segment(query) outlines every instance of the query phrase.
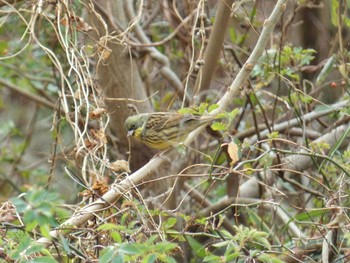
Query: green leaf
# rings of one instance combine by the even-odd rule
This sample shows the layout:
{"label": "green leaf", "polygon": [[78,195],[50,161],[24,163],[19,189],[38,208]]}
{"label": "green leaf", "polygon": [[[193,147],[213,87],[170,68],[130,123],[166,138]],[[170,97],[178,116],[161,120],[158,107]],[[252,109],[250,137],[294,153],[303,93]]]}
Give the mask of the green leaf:
{"label": "green leaf", "polygon": [[50,228],[49,225],[45,224],[44,225],[40,225],[40,232],[42,235],[43,236],[49,239],[51,238],[50,232]]}
{"label": "green leaf", "polygon": [[[122,263],[124,262],[124,258],[123,255],[116,255],[113,259],[112,257],[111,263]],[[101,263],[104,263],[104,261],[101,261]]]}
{"label": "green leaf", "polygon": [[127,219],[131,216],[130,215],[128,212],[125,212],[122,216],[120,221],[120,225],[125,226],[126,224]]}
{"label": "green leaf", "polygon": [[227,254],[229,255],[225,256],[226,262],[232,262],[238,258],[241,254],[241,253],[237,251],[238,252],[231,253],[233,254]]}
{"label": "green leaf", "polygon": [[198,114],[198,111],[192,108],[182,108],[180,109],[176,112],[183,114]]}
{"label": "green leaf", "polygon": [[126,228],[127,227],[115,224],[110,223],[106,223],[102,225],[101,225],[96,229],[100,231],[116,230],[125,230]]}
{"label": "green leaf", "polygon": [[166,242],[162,242],[158,243],[154,246],[154,250],[158,252],[159,253],[165,253],[170,251],[176,248],[177,246],[177,244],[165,241]]}
{"label": "green leaf", "polygon": [[10,200],[16,208],[16,209],[18,213],[23,213],[27,208],[28,210],[29,206],[26,202],[21,199],[17,197],[12,197],[14,198],[10,198]]}
{"label": "green leaf", "polygon": [[147,246],[145,244],[135,243],[123,243],[118,249],[118,250],[120,253],[134,255],[139,254],[146,250],[147,250]]}
{"label": "green leaf", "polygon": [[20,256],[22,253],[24,251],[29,247],[32,241],[29,236],[24,236],[19,243],[16,250],[15,249],[10,257],[16,260],[21,258],[21,256]]}
{"label": "green leaf", "polygon": [[211,129],[215,131],[223,131],[227,129],[226,125],[220,122],[214,122],[214,123],[210,125]]}
{"label": "green leaf", "polygon": [[162,260],[166,263],[177,263],[174,258],[168,256]]}
{"label": "green leaf", "polygon": [[226,240],[224,241],[218,242],[212,245],[214,247],[220,248],[221,247],[225,247],[233,243],[232,242],[231,240]]}
{"label": "green leaf", "polygon": [[220,106],[217,104],[211,104],[210,106],[209,104],[208,111],[209,113],[218,108]]}
{"label": "green leaf", "polygon": [[339,0],[332,0],[331,3],[331,21],[333,26],[337,27],[339,26],[338,23],[338,12],[339,4]]}
{"label": "green leaf", "polygon": [[71,252],[71,250],[69,246],[69,242],[65,237],[64,235],[60,234],[59,237],[61,243],[63,247],[64,251],[66,254],[70,254]]}
{"label": "green leaf", "polygon": [[274,131],[271,133],[267,134],[267,137],[270,139],[275,139],[279,137],[279,132],[278,131]]}
{"label": "green leaf", "polygon": [[292,92],[290,95],[290,100],[293,105],[298,103],[299,99],[299,97],[297,93],[296,92]]}
{"label": "green leaf", "polygon": [[212,255],[208,255],[210,256],[206,256],[203,260],[203,262],[216,262],[214,263],[218,262],[222,262],[222,258],[220,256]]}
{"label": "green leaf", "polygon": [[112,246],[111,246],[104,248],[101,252],[101,256],[99,258],[99,262],[103,263],[106,262],[111,262],[115,256],[115,255],[117,251],[116,247]]}
{"label": "green leaf", "polygon": [[233,27],[229,27],[229,33],[230,39],[232,43],[236,43],[236,37],[237,39],[236,34],[236,30],[233,29]]}
{"label": "green leaf", "polygon": [[[271,246],[267,239],[264,237],[255,237],[254,240],[260,244],[258,245],[262,245],[265,249],[270,250],[271,250]],[[265,234],[267,233],[261,232]]]}
{"label": "green leaf", "polygon": [[36,220],[36,215],[34,210],[33,210],[26,212],[24,215],[23,220],[25,224],[25,227],[26,231],[30,231],[34,229],[38,223],[37,218]]}
{"label": "green leaf", "polygon": [[335,58],[335,56],[334,55],[329,58],[328,59],[326,63],[323,67],[321,71],[318,75],[316,79],[316,86],[318,86],[325,81],[325,80],[329,75],[331,72],[336,61]]}
{"label": "green leaf", "polygon": [[47,256],[42,256],[44,257],[36,257],[36,258],[29,261],[26,262],[35,263],[55,263],[59,262],[57,261],[51,257]]}
{"label": "green leaf", "polygon": [[157,255],[155,254],[148,254],[144,259],[143,257],[142,263],[154,263],[156,261],[157,257]]}
{"label": "green leaf", "polygon": [[110,233],[111,238],[117,243],[122,243],[122,238],[120,234],[121,233],[119,233],[115,231],[114,231]]}
{"label": "green leaf", "polygon": [[29,245],[25,251],[25,255],[29,255],[34,254],[40,252],[44,249],[44,246],[40,244],[38,244],[33,241],[30,246]]}
{"label": "green leaf", "polygon": [[[326,213],[327,212],[323,209],[314,209],[309,211],[300,213],[294,216],[295,221],[307,221],[307,222],[311,221],[313,217],[324,217],[324,216]],[[294,221],[292,218],[290,221]]]}
{"label": "green leaf", "polygon": [[265,254],[261,254],[258,256],[258,260],[263,262],[270,263],[282,263],[285,261],[282,261],[276,258],[272,255],[271,255],[264,253]]}
{"label": "green leaf", "polygon": [[[194,253],[197,257],[201,258],[204,258],[206,256],[206,252],[204,246],[195,239],[188,235],[187,240],[191,248],[193,254]],[[209,251],[208,253],[210,253]]]}
{"label": "green leaf", "polygon": [[300,94],[300,98],[302,102],[307,103],[311,103],[313,100],[314,99],[310,96],[306,94]]}
{"label": "green leaf", "polygon": [[229,120],[230,122],[236,117],[239,112],[239,110],[240,109],[236,108],[230,112],[229,115]]}
{"label": "green leaf", "polygon": [[208,103],[204,102],[203,102],[199,105],[198,110],[199,114],[202,115],[205,113],[209,105]]}
{"label": "green leaf", "polygon": [[3,55],[4,54],[7,49],[8,51],[8,42],[6,41],[0,41],[0,55]]}
{"label": "green leaf", "polygon": [[170,217],[172,218],[169,218],[165,221],[164,226],[166,229],[170,229],[171,228],[176,224],[177,220],[175,217]]}

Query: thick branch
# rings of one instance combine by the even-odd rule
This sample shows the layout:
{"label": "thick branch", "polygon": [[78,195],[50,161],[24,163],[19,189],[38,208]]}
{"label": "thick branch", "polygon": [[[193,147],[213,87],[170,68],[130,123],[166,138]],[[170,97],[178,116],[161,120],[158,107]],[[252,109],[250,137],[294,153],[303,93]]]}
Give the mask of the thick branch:
{"label": "thick branch", "polygon": [[226,30],[230,16],[231,12],[230,8],[233,4],[235,0],[228,0],[226,1],[219,1],[218,8],[215,16],[215,20],[214,24],[204,56],[204,64],[198,74],[195,85],[195,90],[201,91],[202,90],[206,90],[210,88],[210,84],[212,76],[215,70],[224,39]]}

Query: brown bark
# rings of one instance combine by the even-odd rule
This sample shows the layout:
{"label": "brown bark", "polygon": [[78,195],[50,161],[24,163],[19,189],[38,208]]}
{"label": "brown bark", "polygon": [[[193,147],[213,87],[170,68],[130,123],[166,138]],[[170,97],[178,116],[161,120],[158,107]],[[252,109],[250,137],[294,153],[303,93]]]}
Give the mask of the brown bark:
{"label": "brown bark", "polygon": [[[125,118],[136,113],[127,105],[131,103],[138,112],[152,112],[150,101],[146,100],[147,96],[145,87],[140,75],[139,68],[133,55],[128,47],[120,44],[115,44],[110,41],[107,45],[111,52],[107,62],[101,63],[97,66],[97,74],[98,82],[105,95],[107,108],[111,118],[109,126],[111,131],[116,139],[117,153],[109,159],[119,159],[129,151],[129,143],[127,137],[127,133],[124,124]],[[150,182],[142,186],[143,192],[145,196],[157,196],[167,191],[173,184],[174,179],[168,179],[156,180],[152,183],[153,179],[160,178],[169,173],[177,164],[170,161],[164,163],[158,170],[154,171],[150,177]],[[99,9],[104,8],[101,15],[105,21],[109,21],[108,28],[113,28],[114,32],[118,26],[122,30],[126,29],[128,24],[127,17],[124,13],[123,1],[110,1],[106,3],[95,2]],[[132,172],[136,171],[148,162],[157,152],[138,142],[134,141],[131,137],[130,167]],[[154,203],[158,204],[164,202],[164,206],[172,208],[176,207],[176,195],[171,194],[171,197],[166,196],[159,198],[155,198]],[[98,32],[104,32],[104,26],[95,17]],[[130,101],[132,100],[139,100],[140,102]],[[120,100],[120,98],[125,98],[125,100]],[[114,23],[112,26],[111,21]]]}
{"label": "brown bark", "polygon": [[198,91],[208,90],[210,87],[210,83],[217,64],[224,40],[231,12],[231,7],[234,2],[233,0],[228,0],[226,1],[219,1],[218,5],[218,9],[215,17],[215,21],[204,56],[204,64],[198,74],[195,85],[195,90]]}
{"label": "brown bark", "polygon": [[[111,55],[103,62],[98,65],[96,74],[98,82],[106,98],[105,102],[111,119],[109,125],[111,132],[117,139],[118,153],[125,156],[129,149],[129,145],[126,130],[124,126],[125,119],[130,115],[134,114],[128,105],[132,103],[138,112],[151,112],[151,105],[149,101],[139,102],[133,102],[127,99],[140,100],[145,100],[147,97],[145,90],[136,61],[132,59],[132,55],[129,49],[124,45],[112,43],[109,41],[106,46],[111,50]],[[118,25],[125,26],[127,23],[123,11],[122,1],[103,1],[98,3],[100,7],[106,10],[102,13],[109,14],[110,19],[101,14],[102,18],[106,21],[109,32],[112,27],[108,22],[111,18],[117,21]],[[151,150],[139,143],[132,143],[132,149],[131,168],[133,171],[137,169],[147,162],[153,154]],[[95,26],[101,37],[105,29],[103,25],[95,16],[93,19]],[[120,156],[114,156],[110,158],[120,159]],[[126,100],[119,100],[124,97]]]}

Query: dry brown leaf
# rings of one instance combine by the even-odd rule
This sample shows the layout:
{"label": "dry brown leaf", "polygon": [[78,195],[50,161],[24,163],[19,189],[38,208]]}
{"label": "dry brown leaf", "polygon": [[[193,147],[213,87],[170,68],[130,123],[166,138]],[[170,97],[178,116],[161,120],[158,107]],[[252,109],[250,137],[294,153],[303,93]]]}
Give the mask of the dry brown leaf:
{"label": "dry brown leaf", "polygon": [[91,150],[92,149],[97,145],[97,141],[95,140],[89,140],[87,137],[84,141],[84,145],[87,146],[85,147]]}
{"label": "dry brown leaf", "polygon": [[76,29],[77,28],[79,30],[86,32],[92,30],[94,29],[89,25],[89,24],[85,22],[83,18],[79,17],[77,17],[76,15],[75,20],[77,23]]}
{"label": "dry brown leaf", "polygon": [[238,151],[239,151],[237,144],[233,142],[231,142],[228,144],[228,148],[227,150],[230,157],[232,161],[231,160],[231,164],[235,164],[239,159]]}
{"label": "dry brown leaf", "polygon": [[131,172],[129,167],[129,163],[127,161],[123,160],[118,160],[114,162],[109,165],[109,169],[110,169],[115,172],[125,172],[129,173]]}
{"label": "dry brown leaf", "polygon": [[97,108],[95,109],[89,113],[89,117],[92,119],[97,119],[101,117],[101,115],[105,113],[106,111],[106,109],[102,108]]}
{"label": "dry brown leaf", "polygon": [[105,182],[107,181],[95,181],[92,186],[92,188],[96,194],[96,191],[98,195],[101,196],[106,193],[109,189],[109,187],[107,183]]}
{"label": "dry brown leaf", "polygon": [[84,21],[84,19],[78,16],[70,16],[69,18],[65,16],[60,20],[60,24],[64,26],[75,25],[77,30],[80,30],[86,32],[94,29],[89,25],[89,24]]}
{"label": "dry brown leaf", "polygon": [[64,17],[60,20],[60,24],[64,26],[67,26],[68,24],[68,19],[66,16]]}
{"label": "dry brown leaf", "polygon": [[89,190],[85,190],[81,192],[77,195],[81,196],[86,197],[91,197],[93,195],[93,191]]}
{"label": "dry brown leaf", "polygon": [[106,144],[107,142],[107,138],[103,129],[96,130],[92,129],[90,131],[92,135],[97,141],[102,142],[102,144]]}
{"label": "dry brown leaf", "polygon": [[111,55],[111,51],[107,49],[103,49],[101,53],[100,54],[100,55],[103,60],[107,60],[110,56]]}

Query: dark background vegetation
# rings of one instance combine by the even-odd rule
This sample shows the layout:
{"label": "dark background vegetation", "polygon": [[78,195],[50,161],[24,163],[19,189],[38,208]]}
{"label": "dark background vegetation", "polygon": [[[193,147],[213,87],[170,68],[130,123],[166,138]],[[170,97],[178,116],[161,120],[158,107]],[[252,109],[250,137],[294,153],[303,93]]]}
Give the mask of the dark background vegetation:
{"label": "dark background vegetation", "polygon": [[[175,0],[135,1],[2,1],[0,5],[0,172],[0,262],[348,262],[350,256],[349,243],[349,160],[349,84],[350,4],[344,0],[314,1],[310,0],[206,1]],[[199,114],[224,112],[222,123],[191,133],[185,143],[165,152],[153,150],[127,137],[124,122],[127,117],[138,112],[176,111],[185,108]]]}

